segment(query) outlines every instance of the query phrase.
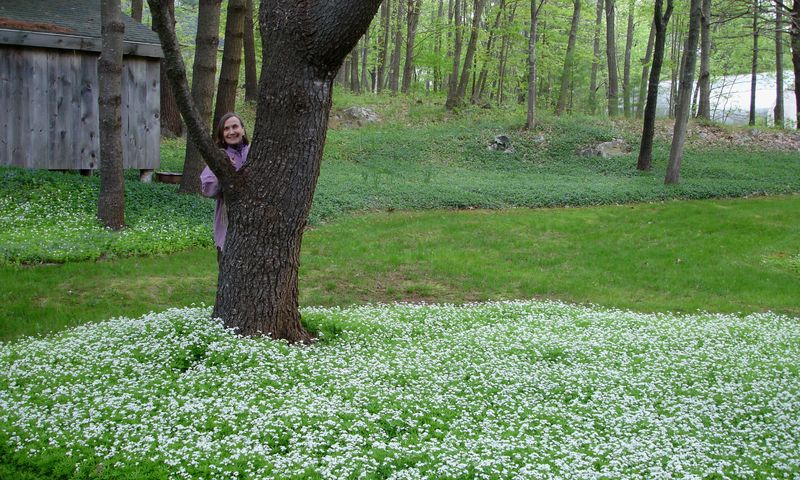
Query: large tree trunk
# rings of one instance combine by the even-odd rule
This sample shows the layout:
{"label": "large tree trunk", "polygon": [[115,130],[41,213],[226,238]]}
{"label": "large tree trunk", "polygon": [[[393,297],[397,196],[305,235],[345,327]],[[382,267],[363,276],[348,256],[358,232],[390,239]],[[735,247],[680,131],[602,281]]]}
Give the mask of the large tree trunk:
{"label": "large tree trunk", "polygon": [[535,127],[536,119],[536,112],[537,90],[536,86],[537,72],[536,42],[537,36],[538,18],[545,0],[539,0],[537,6],[537,0],[531,0],[531,18],[528,51],[528,79],[526,129],[531,130]]}
{"label": "large tree trunk", "polygon": [[468,44],[462,71],[459,81],[457,92],[453,104],[460,107],[466,97],[467,85],[469,81],[477,47],[477,43],[483,11],[486,0],[475,0],[473,14],[473,19],[470,37]]}
{"label": "large tree trunk", "polygon": [[217,92],[212,129],[217,124],[224,114],[235,110],[235,106],[241,66],[244,32],[243,34],[246,9],[246,0],[228,0],[227,16],[222,61],[220,69],[220,75]]}
{"label": "large tree trunk", "polygon": [[595,27],[593,45],[593,56],[591,74],[589,97],[590,113],[595,116],[597,110],[598,73],[600,66],[600,33],[601,33],[604,4],[604,0],[597,0],[596,7]]}
{"label": "large tree trunk", "polygon": [[754,0],[753,5],[753,19],[752,26],[753,44],[751,70],[751,88],[750,97],[749,120],[749,125],[753,127],[756,123],[756,99],[757,83],[758,67],[759,45],[758,41],[759,33],[758,28],[759,6],[759,0]]}
{"label": "large tree trunk", "polygon": [[711,120],[710,91],[710,67],[711,45],[710,23],[711,21],[711,0],[702,0],[701,37],[701,53],[700,70],[698,86],[699,95],[697,117],[708,120]]}
{"label": "large tree trunk", "polygon": [[258,85],[254,31],[254,9],[253,0],[246,0],[246,6],[247,10],[245,16],[243,44],[244,50],[245,76],[245,100],[248,102],[256,102],[258,93]]}
{"label": "large tree trunk", "polygon": [[401,28],[405,15],[405,5],[404,0],[398,0],[398,15],[396,21],[394,43],[394,47],[391,59],[390,72],[389,87],[393,95],[398,93],[400,85],[400,58],[402,53],[403,37],[403,29]]}
{"label": "large tree trunk", "polygon": [[630,77],[631,63],[631,53],[633,41],[634,29],[634,10],[635,4],[633,0],[632,0],[629,6],[624,61],[623,88],[623,109],[625,118],[630,118],[631,114],[631,90],[630,85],[631,81]]}
{"label": "large tree trunk", "polygon": [[556,110],[556,115],[561,115],[566,109],[568,101],[570,80],[572,75],[575,53],[575,47],[577,36],[577,32],[580,22],[580,10],[582,0],[573,0],[573,11],[571,25],[569,34],[566,54],[560,82],[560,90]]}
{"label": "large tree trunk", "polygon": [[[214,128],[209,123],[212,117],[212,103],[213,99],[216,73],[219,24],[220,20],[221,0],[200,0],[198,6],[198,23],[195,43],[196,47],[192,71],[193,71],[191,96],[202,120],[204,128],[208,131]],[[192,136],[188,134],[183,173],[179,192],[200,194],[200,175],[205,165],[204,161]]]}
{"label": "large tree trunk", "polygon": [[677,184],[680,179],[680,169],[688,125],[688,121],[690,110],[691,94],[694,81],[694,76],[700,32],[701,0],[691,0],[690,9],[689,27],[680,75],[680,89],[678,95],[678,107],[676,111],[675,124],[665,180],[665,184]]}
{"label": "large tree trunk", "polygon": [[378,55],[378,68],[377,66],[376,92],[379,93],[383,90],[385,83],[386,62],[389,44],[391,25],[390,21],[391,17],[391,9],[390,0],[384,0],[381,5],[381,24],[382,28],[381,45]]}
{"label": "large tree trunk", "polygon": [[643,116],[644,104],[646,96],[648,75],[652,59],[656,28],[655,27],[655,23],[651,23],[651,28],[645,56],[641,61],[642,65],[642,73],[641,77],[636,110],[636,118],[642,118]]}
{"label": "large tree trunk", "polygon": [[[166,135],[183,136],[183,126],[174,93],[167,78],[167,68],[164,60],[162,58],[160,72],[160,115],[162,135]],[[170,14],[169,18],[170,28],[174,28],[175,24],[174,15],[174,0],[163,0],[168,3]],[[154,15],[152,18],[152,30],[158,30],[158,20]]]}
{"label": "large tree trunk", "polygon": [[653,57],[653,64],[650,72],[647,90],[647,98],[644,113],[642,138],[640,145],[640,150],[637,162],[637,170],[650,171],[652,164],[652,152],[659,84],[665,51],[667,34],[667,28],[673,8],[673,0],[667,0],[667,6],[662,15],[663,0],[655,0],[654,13],[655,43]]}
{"label": "large tree trunk", "polygon": [[131,0],[131,17],[138,22],[142,22],[143,10],[143,0]]}
{"label": "large tree trunk", "polygon": [[445,105],[446,109],[451,110],[457,106],[456,100],[458,88],[458,76],[462,46],[461,11],[461,0],[455,0],[454,5],[454,11],[453,20],[455,32],[453,51],[453,67],[449,78],[448,93]]}
{"label": "large tree trunk", "polygon": [[783,22],[782,17],[783,12],[781,7],[776,5],[775,10],[775,41],[776,63],[776,103],[774,109],[774,121],[775,127],[783,129],[784,125],[785,112],[784,105],[784,85],[783,78],[784,74],[783,61],[783,57],[784,51],[782,37]]}
{"label": "large tree trunk", "polygon": [[[214,147],[190,101],[183,67],[173,30],[163,29],[159,34],[172,67],[169,76],[180,87],[181,109],[191,127],[189,131],[203,147],[204,156],[221,183],[227,206],[229,225],[221,265],[214,315],[242,335],[265,335],[293,342],[310,341],[311,335],[301,326],[298,301],[298,272],[300,247],[319,172],[331,103],[333,79],[343,60],[366,30],[379,5],[379,0],[350,0],[303,2],[292,0],[262,0],[260,20],[264,53],[256,123],[247,163],[236,172],[221,152]],[[148,0],[152,9],[162,16],[166,14],[158,0]]]}
{"label": "large tree trunk", "polygon": [[414,46],[418,22],[421,11],[422,0],[408,0],[407,34],[405,62],[403,72],[402,86],[401,90],[404,94],[409,92],[414,75]]}
{"label": "large tree trunk", "polygon": [[619,111],[618,98],[618,75],[616,53],[615,14],[615,0],[605,0],[606,26],[606,51],[608,71],[608,80],[609,80],[607,97],[608,101],[608,115],[611,117],[616,117]]}
{"label": "large tree trunk", "polygon": [[101,0],[101,16],[102,50],[98,63],[100,135],[100,185],[97,216],[103,225],[115,230],[124,228],[124,191],[122,133],[121,100],[123,60],[123,45],[124,25],[122,21],[120,0]]}

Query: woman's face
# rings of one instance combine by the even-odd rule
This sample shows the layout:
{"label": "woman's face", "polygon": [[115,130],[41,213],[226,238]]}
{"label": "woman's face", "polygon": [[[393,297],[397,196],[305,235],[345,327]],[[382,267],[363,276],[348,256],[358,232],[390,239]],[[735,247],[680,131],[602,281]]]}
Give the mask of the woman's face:
{"label": "woman's face", "polygon": [[223,136],[224,140],[227,145],[236,145],[240,143],[245,133],[240,121],[237,117],[233,116],[226,120],[223,127]]}

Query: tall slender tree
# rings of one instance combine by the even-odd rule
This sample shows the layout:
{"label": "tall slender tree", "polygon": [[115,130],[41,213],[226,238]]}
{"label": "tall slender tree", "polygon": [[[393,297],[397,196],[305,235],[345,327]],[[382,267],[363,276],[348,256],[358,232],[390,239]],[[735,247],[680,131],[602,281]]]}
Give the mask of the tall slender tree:
{"label": "tall slender tree", "polygon": [[536,49],[538,21],[545,0],[531,0],[531,8],[530,27],[528,51],[528,84],[526,129],[531,130],[535,127],[536,122],[537,82],[537,62]]}
{"label": "tall slender tree", "polygon": [[577,32],[580,22],[580,11],[582,0],[573,0],[573,10],[570,30],[569,33],[565,59],[560,81],[560,87],[559,96],[556,108],[556,114],[560,116],[566,109],[569,96],[569,91],[570,79],[573,73],[574,68],[575,48],[577,37]]}
{"label": "tall slender tree", "polygon": [[447,99],[445,105],[448,110],[451,110],[458,106],[457,99],[457,95],[459,80],[459,70],[462,46],[462,37],[463,33],[461,27],[461,0],[454,0],[453,23],[455,32],[454,36],[453,57],[453,67],[449,79]]}
{"label": "tall slender tree", "polygon": [[[191,101],[182,60],[173,29],[166,21],[158,32],[170,66],[169,70],[190,135],[195,138],[209,166],[219,179],[225,197],[229,222],[224,253],[221,259],[217,294],[213,315],[242,335],[266,335],[291,342],[310,341],[311,335],[301,326],[298,299],[298,274],[300,246],[319,173],[335,74],[343,60],[366,30],[379,5],[380,0],[343,0],[331,1],[261,0],[260,13],[263,53],[262,74],[255,124],[247,163],[237,172],[213,143]],[[163,0],[148,0],[152,12],[165,20],[169,15]]]}
{"label": "tall slender tree", "polygon": [[478,38],[480,31],[480,27],[482,20],[483,10],[486,0],[474,0],[473,18],[470,36],[460,77],[457,90],[456,95],[453,101],[454,105],[459,106],[463,103],[466,97],[467,85],[469,81],[474,62]]}
{"label": "tall slender tree", "polygon": [[605,0],[606,26],[606,51],[608,71],[608,91],[607,95],[608,103],[608,115],[611,117],[617,117],[619,110],[618,94],[619,86],[616,53],[616,45],[615,22],[616,13],[615,8],[615,0]]}
{"label": "tall slender tree", "polygon": [[246,0],[246,9],[243,34],[244,32],[243,41],[245,72],[245,100],[249,102],[255,102],[257,99],[258,85],[255,44],[254,19],[254,7],[253,0]]}
{"label": "tall slender tree", "polygon": [[406,53],[403,73],[403,77],[401,91],[406,94],[410,89],[413,81],[415,48],[415,43],[417,28],[422,6],[422,0],[408,0],[407,28],[406,41]]}
{"label": "tall slender tree", "polygon": [[378,53],[378,60],[376,84],[376,93],[380,93],[383,89],[385,85],[385,75],[391,28],[390,19],[391,21],[391,5],[390,0],[383,0],[380,7],[381,15],[381,34],[380,47]]}
{"label": "tall slender tree", "polygon": [[[162,134],[178,136],[183,135],[183,126],[178,108],[176,102],[174,93],[167,78],[167,67],[163,58],[161,62],[160,77],[160,116]],[[170,22],[170,27],[174,29],[175,25],[174,4],[174,0],[164,0],[168,4],[170,15],[165,21]],[[153,30],[157,30],[160,19],[152,15],[152,26]]]}
{"label": "tall slender tree", "polygon": [[631,58],[634,36],[634,13],[635,1],[631,0],[629,4],[625,47],[623,77],[623,111],[626,118],[630,117],[632,112],[631,105]]}
{"label": "tall slender tree", "polygon": [[775,126],[782,129],[785,125],[784,92],[784,79],[783,58],[784,52],[782,35],[783,31],[783,12],[781,7],[776,5],[775,8],[775,51],[776,57],[775,61],[776,75],[776,103],[774,109],[774,120]]}
{"label": "tall slender tree", "polygon": [[646,96],[648,75],[652,59],[655,35],[655,23],[651,23],[651,28],[647,46],[645,56],[641,61],[642,65],[642,72],[640,82],[636,111],[636,118],[643,118],[644,108],[644,103]]}
{"label": "tall slender tree", "polygon": [[678,93],[678,103],[675,118],[675,123],[665,179],[665,184],[677,184],[680,179],[680,170],[688,125],[692,92],[700,32],[701,0],[691,0],[690,7],[689,26],[680,76],[680,89]]}
{"label": "tall slender tree", "polygon": [[598,102],[597,103],[598,77],[598,73],[600,66],[600,40],[602,29],[602,22],[604,7],[604,0],[597,0],[596,7],[595,27],[593,45],[593,56],[591,74],[589,97],[590,112],[592,115],[596,114]]}
{"label": "tall slender tree", "polygon": [[[195,52],[192,70],[192,77],[191,96],[205,128],[210,128],[217,64],[217,51],[219,40],[219,28],[221,8],[221,0],[200,0],[198,4],[198,17],[195,44]],[[188,134],[184,163],[183,174],[178,192],[200,194],[200,175],[205,166],[203,158],[193,137]]]}
{"label": "tall slender tree", "polygon": [[142,22],[143,12],[143,0],[131,0],[131,17],[138,22]]}
{"label": "tall slender tree", "polygon": [[652,67],[650,71],[647,92],[647,97],[643,121],[643,131],[637,163],[637,170],[648,171],[652,168],[652,151],[655,127],[655,122],[659,85],[666,45],[667,29],[673,9],[673,0],[667,0],[667,5],[664,10],[663,0],[655,0],[654,7],[654,15],[655,41]]}
{"label": "tall slender tree", "polygon": [[395,34],[394,39],[394,47],[391,58],[390,70],[389,87],[393,95],[398,93],[400,86],[400,78],[401,60],[403,41],[403,30],[402,26],[406,15],[405,10],[405,4],[404,0],[397,0],[398,6],[394,29]]}
{"label": "tall slender tree", "polygon": [[698,85],[698,102],[697,117],[708,120],[711,120],[710,83],[711,34],[711,0],[702,0],[701,35],[701,46],[700,50],[701,54],[700,69]]}
{"label": "tall slender tree", "polygon": [[753,0],[752,11],[752,36],[753,46],[752,50],[751,79],[750,104],[749,111],[749,125],[753,127],[756,123],[756,102],[757,82],[758,70],[759,48],[759,23],[760,7],[759,0]]}
{"label": "tall slender tree", "polygon": [[125,29],[122,21],[120,0],[102,0],[100,4],[101,10],[101,55],[98,61],[100,136],[100,185],[97,216],[103,225],[115,230],[124,228],[124,210],[125,200],[124,191],[121,102],[123,59],[123,37]]}
{"label": "tall slender tree", "polygon": [[791,29],[790,31],[792,55],[792,59],[794,74],[794,85],[796,112],[795,123],[796,129],[800,129],[800,0],[793,0],[792,8],[790,12]]}
{"label": "tall slender tree", "polygon": [[214,117],[212,125],[216,125],[225,113],[232,112],[235,108],[241,65],[244,36],[244,25],[246,9],[246,0],[228,0],[224,47],[216,98]]}

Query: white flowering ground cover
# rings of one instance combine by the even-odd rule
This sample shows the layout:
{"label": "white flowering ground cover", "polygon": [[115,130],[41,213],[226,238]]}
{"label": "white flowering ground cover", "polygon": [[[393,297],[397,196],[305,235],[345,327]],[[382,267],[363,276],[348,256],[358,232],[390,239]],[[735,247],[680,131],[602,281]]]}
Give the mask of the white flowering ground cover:
{"label": "white flowering ground cover", "polygon": [[224,329],[207,308],[176,309],[135,319],[123,318],[83,326],[53,336],[0,343],[0,462],[24,470],[50,471],[64,478],[327,478],[561,478],[565,479],[670,478],[800,478],[800,319],[770,314],[744,316],[641,314],[548,302],[504,302],[467,305],[388,305],[327,309],[305,308],[306,322],[323,333],[319,342],[303,348],[265,339],[243,339]]}

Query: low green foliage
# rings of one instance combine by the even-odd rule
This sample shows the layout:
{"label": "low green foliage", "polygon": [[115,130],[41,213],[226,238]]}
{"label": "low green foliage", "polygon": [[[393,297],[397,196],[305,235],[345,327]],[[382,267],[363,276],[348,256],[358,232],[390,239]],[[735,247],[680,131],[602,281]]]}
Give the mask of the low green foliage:
{"label": "low green foliage", "polygon": [[320,342],[308,347],[291,347],[282,342],[237,337],[209,317],[209,308],[191,308],[91,324],[45,338],[0,344],[0,462],[55,478],[102,479],[205,478],[407,478],[794,478],[800,474],[800,376],[800,326],[796,319],[772,314],[746,316],[642,314],[549,302],[506,302],[460,306],[393,305],[303,310],[309,324],[323,332]]}

